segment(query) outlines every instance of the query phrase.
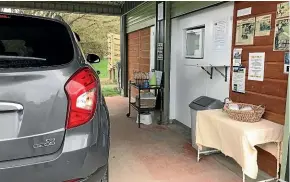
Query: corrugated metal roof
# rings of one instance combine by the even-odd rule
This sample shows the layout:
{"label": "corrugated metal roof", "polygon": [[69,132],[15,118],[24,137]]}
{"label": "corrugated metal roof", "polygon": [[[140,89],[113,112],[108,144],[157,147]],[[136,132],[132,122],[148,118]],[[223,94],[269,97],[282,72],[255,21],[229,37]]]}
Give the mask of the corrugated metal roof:
{"label": "corrugated metal roof", "polygon": [[0,1],[0,7],[9,8],[33,9],[40,10],[62,11],[66,12],[89,13],[95,14],[112,15],[122,15],[122,14],[127,12],[135,7],[141,3],[143,2],[141,1],[136,2],[126,1]]}

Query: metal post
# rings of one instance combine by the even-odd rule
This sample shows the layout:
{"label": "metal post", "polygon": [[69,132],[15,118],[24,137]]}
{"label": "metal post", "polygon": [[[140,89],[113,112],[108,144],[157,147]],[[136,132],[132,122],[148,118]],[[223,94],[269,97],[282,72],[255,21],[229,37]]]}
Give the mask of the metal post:
{"label": "metal post", "polygon": [[290,123],[289,125],[290,119],[290,112],[289,114],[290,106],[290,73],[288,76],[288,89],[286,103],[286,112],[285,116],[284,133],[283,146],[282,155],[282,159],[281,170],[280,177],[283,181],[284,180],[286,179],[286,175],[290,175],[288,174],[286,174],[287,161],[288,155],[288,150],[290,127]]}
{"label": "metal post", "polygon": [[127,97],[128,95],[128,68],[127,51],[127,42],[126,25],[126,15],[122,15],[120,19],[121,19],[120,24],[120,42],[121,60],[121,85],[123,92],[123,96]]}
{"label": "metal post", "polygon": [[163,60],[164,68],[164,94],[163,101],[164,99],[163,106],[163,121],[168,124],[169,120],[170,100],[170,65],[171,59],[170,55],[171,51],[171,6],[170,1],[166,1],[165,4],[165,20],[164,25],[165,23],[164,30],[164,62]]}
{"label": "metal post", "polygon": [[242,176],[243,174],[242,181],[245,182],[245,174],[243,170],[242,174],[243,172]]}

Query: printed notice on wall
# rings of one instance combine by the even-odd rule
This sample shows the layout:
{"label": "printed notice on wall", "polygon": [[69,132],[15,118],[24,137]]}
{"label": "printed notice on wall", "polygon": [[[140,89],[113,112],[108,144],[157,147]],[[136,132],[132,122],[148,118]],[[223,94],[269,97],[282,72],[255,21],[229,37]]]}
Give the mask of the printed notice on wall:
{"label": "printed notice on wall", "polygon": [[164,3],[162,2],[158,4],[158,20],[163,20],[164,16]]}
{"label": "printed notice on wall", "polygon": [[284,61],[284,73],[289,74],[289,69],[290,65],[289,60],[290,59],[289,52],[285,52]]}
{"label": "printed notice on wall", "polygon": [[289,30],[289,19],[288,17],[286,18],[276,19],[275,24],[275,30],[273,50],[276,51],[282,51],[289,50],[289,39],[290,35]]}
{"label": "printed notice on wall", "polygon": [[267,15],[256,17],[256,23],[255,36],[266,36],[270,35],[271,25],[271,14],[270,14],[268,15]]}
{"label": "printed notice on wall", "polygon": [[249,65],[248,80],[263,81],[264,79],[264,68],[265,56],[265,52],[260,52],[258,53],[249,53]]}
{"label": "printed notice on wall", "polygon": [[233,51],[233,66],[240,66],[241,64],[242,49],[243,48],[235,48]]}
{"label": "printed notice on wall", "polygon": [[245,84],[246,72],[246,68],[240,67],[233,67],[232,82],[232,91],[241,93],[245,93]]}
{"label": "printed notice on wall", "polygon": [[213,29],[214,28],[213,32],[214,36],[213,35],[214,41],[213,40],[214,45],[214,50],[224,50],[226,45],[227,39],[227,21],[226,19],[222,19],[224,20],[220,20],[215,22],[214,23]]}
{"label": "printed notice on wall", "polygon": [[249,19],[239,20],[237,22],[236,33],[236,37],[235,44],[238,45],[253,45],[254,39],[255,22],[255,18],[247,18]]}
{"label": "printed notice on wall", "polygon": [[163,43],[157,43],[157,60],[161,60],[162,62],[163,58]]}
{"label": "printed notice on wall", "polygon": [[249,15],[251,14],[252,7],[247,7],[249,8],[239,9],[237,12],[237,17],[239,17]]}
{"label": "printed notice on wall", "polygon": [[289,2],[284,2],[282,3],[281,3],[277,5],[276,18],[288,17],[289,15]]}

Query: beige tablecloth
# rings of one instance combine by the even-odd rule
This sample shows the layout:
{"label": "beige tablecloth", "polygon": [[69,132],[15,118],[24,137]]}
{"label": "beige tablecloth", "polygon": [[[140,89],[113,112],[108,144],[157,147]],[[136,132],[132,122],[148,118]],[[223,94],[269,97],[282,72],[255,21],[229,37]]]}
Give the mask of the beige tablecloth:
{"label": "beige tablecloth", "polygon": [[259,122],[253,123],[246,123],[237,121],[230,119],[226,113],[222,112],[222,110],[208,110],[204,111],[198,111],[196,121],[196,143],[200,146],[211,147],[219,150],[226,155],[231,157],[237,161],[237,162],[242,168],[245,174],[251,178],[256,179],[258,174],[257,155],[257,151],[254,146],[267,143],[274,142],[281,142],[283,138],[283,126],[267,120],[263,119]]}

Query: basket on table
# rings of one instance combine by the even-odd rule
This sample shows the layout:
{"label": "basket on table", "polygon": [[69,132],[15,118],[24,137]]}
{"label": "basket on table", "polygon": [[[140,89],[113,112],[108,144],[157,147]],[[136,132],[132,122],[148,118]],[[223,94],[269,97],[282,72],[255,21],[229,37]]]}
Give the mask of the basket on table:
{"label": "basket on table", "polygon": [[[255,122],[259,122],[261,119],[265,111],[265,107],[260,105],[261,106],[251,105],[253,104],[239,103],[234,103],[230,101],[229,102],[225,102],[225,104],[223,109],[224,113],[225,111],[231,119],[243,122],[253,123]],[[238,105],[239,109],[241,109],[247,107],[247,108],[251,107],[252,110],[235,110],[229,109],[229,105],[231,104],[235,104]]]}

